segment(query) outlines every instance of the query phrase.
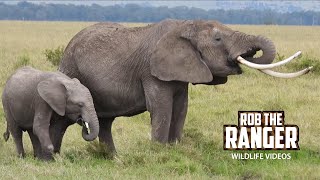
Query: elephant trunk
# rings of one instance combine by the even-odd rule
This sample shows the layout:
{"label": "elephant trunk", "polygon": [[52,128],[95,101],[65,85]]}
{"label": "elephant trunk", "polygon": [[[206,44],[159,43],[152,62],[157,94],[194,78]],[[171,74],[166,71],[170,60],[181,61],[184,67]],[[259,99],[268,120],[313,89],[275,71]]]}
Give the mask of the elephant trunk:
{"label": "elephant trunk", "polygon": [[260,64],[270,64],[274,60],[276,53],[276,49],[274,43],[270,40],[262,36],[255,36],[252,48],[254,50],[260,50],[263,52],[262,56],[258,57],[248,57],[247,60],[253,63]]}
{"label": "elephant trunk", "polygon": [[[255,64],[270,64],[274,60],[276,53],[276,51],[275,46],[273,42],[267,38],[259,35],[260,36],[249,35],[239,32],[234,33],[232,37],[233,39],[232,43],[233,42],[230,46],[230,56],[231,54],[230,60],[236,60],[238,56],[240,56]],[[254,57],[254,56],[258,50],[259,51],[260,49],[263,53],[262,56],[258,57]]]}
{"label": "elephant trunk", "polygon": [[[82,135],[83,139],[87,141],[93,141],[98,136],[99,132],[99,122],[95,111],[94,108],[86,108],[88,109],[84,109],[82,115],[83,120]],[[85,126],[89,125],[88,126],[88,127]],[[89,128],[89,133],[88,131]]]}

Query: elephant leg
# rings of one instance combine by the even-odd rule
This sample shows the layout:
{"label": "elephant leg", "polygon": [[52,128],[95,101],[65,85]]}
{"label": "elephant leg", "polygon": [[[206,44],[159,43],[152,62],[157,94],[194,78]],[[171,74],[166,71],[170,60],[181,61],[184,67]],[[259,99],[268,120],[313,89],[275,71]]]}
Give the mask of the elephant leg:
{"label": "elephant leg", "polygon": [[52,143],[49,134],[49,127],[39,128],[37,127],[36,129],[35,127],[33,131],[37,136],[41,145],[42,152],[39,158],[43,160],[53,160],[53,156],[52,156],[54,148],[53,144]]}
{"label": "elephant leg", "polygon": [[43,160],[53,160],[53,155],[54,147],[50,138],[49,129],[51,116],[52,114],[52,110],[51,108],[48,104],[44,104],[41,103],[37,104],[36,111],[34,119],[33,128],[33,132],[38,138],[40,142],[42,151],[41,155],[39,158]]}
{"label": "elephant leg", "polygon": [[13,127],[10,128],[11,133],[15,143],[17,152],[19,157],[22,158],[26,157],[25,156],[25,153],[23,145],[22,137],[23,133],[22,129],[18,127],[14,124]]}
{"label": "elephant leg", "polygon": [[69,126],[73,124],[74,123],[66,119],[62,118],[58,118],[53,120],[52,119],[50,126],[50,137],[54,147],[54,153],[60,153],[61,146],[64,134],[65,134],[66,130]]}
{"label": "elephant leg", "polygon": [[104,144],[107,146],[107,150],[112,156],[117,153],[116,152],[115,146],[113,141],[111,129],[112,129],[112,124],[114,120],[115,119],[99,119],[99,127],[100,125],[99,134],[99,142]]}
{"label": "elephant leg", "polygon": [[173,107],[172,118],[170,126],[169,137],[169,141],[170,143],[178,141],[180,141],[182,136],[184,124],[186,118],[188,103],[188,88],[183,89],[183,92],[177,94],[174,98]]}
{"label": "elephant leg", "polygon": [[152,128],[151,132],[152,140],[162,143],[167,143],[169,139],[169,133],[170,123],[172,115],[171,116],[172,108],[172,102],[169,101],[167,105],[164,105],[167,103],[161,103],[157,104],[151,112],[151,124]]}
{"label": "elephant leg", "polygon": [[22,137],[23,133],[22,130],[16,123],[12,117],[10,113],[6,112],[6,109],[5,109],[7,122],[8,129],[11,134],[13,138],[15,143],[16,149],[17,152],[19,157],[21,158],[25,157],[25,153],[23,145],[23,139],[22,141],[23,135]]}
{"label": "elephant leg", "polygon": [[31,140],[34,151],[34,157],[40,157],[42,152],[41,146],[40,142],[38,138],[33,132],[32,130],[28,130],[28,132],[30,139]]}
{"label": "elephant leg", "polygon": [[173,94],[174,94],[170,87],[165,84],[157,83],[151,84],[144,84],[145,93],[147,106],[147,110],[150,112],[151,120],[151,124],[152,128],[151,133],[151,139],[158,142],[163,143],[167,143],[169,138],[169,134],[170,124],[172,116],[173,98]]}

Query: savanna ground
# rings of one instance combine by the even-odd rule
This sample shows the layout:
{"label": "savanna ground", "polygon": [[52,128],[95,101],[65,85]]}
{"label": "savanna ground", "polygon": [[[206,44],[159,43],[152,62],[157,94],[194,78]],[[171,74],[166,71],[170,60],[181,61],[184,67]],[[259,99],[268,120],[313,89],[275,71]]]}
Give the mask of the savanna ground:
{"label": "savanna ground", "polygon": [[[80,127],[75,125],[68,129],[63,142],[61,155],[56,155],[56,161],[49,163],[34,159],[29,137],[25,134],[24,139],[27,155],[26,159],[19,159],[16,154],[12,136],[7,143],[0,137],[0,179],[107,179],[111,178],[120,179],[231,179],[320,179],[320,117],[318,113],[320,109],[320,57],[320,44],[319,37],[320,27],[272,26],[244,26],[232,25],[233,29],[252,34],[262,34],[273,40],[277,47],[280,57],[287,57],[300,50],[305,54],[301,58],[277,70],[290,72],[312,64],[316,67],[312,73],[295,79],[277,79],[260,73],[254,70],[244,68],[244,74],[237,76],[230,76],[226,84],[218,86],[190,86],[189,103],[189,108],[182,142],[175,145],[163,145],[150,142],[150,119],[148,113],[128,118],[121,117],[116,120],[113,127],[113,134],[118,153],[114,159],[105,159],[102,153],[98,153],[101,149],[96,142],[92,143],[85,142],[81,136]],[[232,160],[230,151],[223,151],[223,124],[237,124],[237,110],[285,110],[285,123],[298,125],[300,129],[300,151],[284,151],[291,154],[291,160]],[[69,41],[77,32],[94,23],[66,22],[34,22],[0,21],[0,87],[1,93],[7,78],[16,68],[26,64],[42,70],[53,71],[57,69],[46,60],[44,53],[45,49],[53,49],[59,46],[66,46]],[[6,123],[1,105],[0,114],[0,130],[1,134],[5,131]],[[144,24],[126,24],[130,26],[140,26]]]}

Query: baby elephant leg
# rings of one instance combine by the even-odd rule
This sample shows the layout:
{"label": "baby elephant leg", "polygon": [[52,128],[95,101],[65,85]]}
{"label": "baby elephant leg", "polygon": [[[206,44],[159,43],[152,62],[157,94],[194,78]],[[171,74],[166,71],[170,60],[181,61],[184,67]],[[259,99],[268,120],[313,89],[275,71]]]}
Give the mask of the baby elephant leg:
{"label": "baby elephant leg", "polygon": [[55,118],[51,120],[50,127],[50,138],[54,146],[54,153],[60,153],[60,150],[62,142],[63,137],[68,127],[69,126],[73,124],[73,122],[68,120],[64,118],[62,118],[58,117],[60,118]]}
{"label": "baby elephant leg", "polygon": [[9,130],[11,133],[15,143],[17,152],[19,157],[21,158],[25,157],[25,153],[22,140],[22,133],[23,133],[21,128],[12,120],[14,119],[10,119],[9,115],[7,115],[7,121]]}
{"label": "baby elephant leg", "polygon": [[38,127],[34,127],[33,131],[37,136],[39,140],[41,149],[41,152],[39,156],[38,157],[43,160],[53,160],[53,156],[52,156],[54,149],[54,147],[50,139],[49,132],[49,127],[42,127],[36,126]]}
{"label": "baby elephant leg", "polygon": [[53,156],[52,156],[54,149],[54,147],[50,138],[49,131],[50,121],[52,113],[52,109],[46,104],[39,105],[36,106],[36,111],[34,119],[33,128],[33,132],[38,138],[41,145],[42,152],[40,157],[39,158],[43,160],[53,160]]}
{"label": "baby elephant leg", "polygon": [[16,148],[18,155],[20,158],[24,158],[25,157],[25,153],[22,140],[22,130],[18,127],[14,127],[10,130],[12,134],[12,136],[13,137],[16,147]]}
{"label": "baby elephant leg", "polygon": [[42,154],[41,155],[42,151],[40,142],[38,138],[33,132],[32,130],[28,130],[28,132],[30,139],[31,140],[34,152],[34,157],[36,157],[40,158]]}

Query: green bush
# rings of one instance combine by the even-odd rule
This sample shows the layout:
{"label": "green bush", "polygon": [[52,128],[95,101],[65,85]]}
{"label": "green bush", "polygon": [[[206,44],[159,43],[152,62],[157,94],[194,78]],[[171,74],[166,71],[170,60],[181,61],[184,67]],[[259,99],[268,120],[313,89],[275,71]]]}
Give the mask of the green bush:
{"label": "green bush", "polygon": [[[311,57],[306,54],[307,55],[303,55],[283,66],[282,67],[287,69],[289,71],[299,71],[308,67],[313,66],[313,68],[311,71],[311,73],[320,74],[320,59],[314,58],[316,57]],[[280,60],[286,59],[286,56],[278,53],[277,54],[275,59],[277,60],[274,62],[282,61]]]}
{"label": "green bush", "polygon": [[297,71],[297,70],[301,70],[308,67],[313,66],[313,70],[312,68],[311,73],[320,74],[320,59],[319,59],[312,57],[307,56],[309,55],[305,55],[300,58],[296,59],[298,60],[292,60],[294,61],[288,64],[288,68],[293,69]]}
{"label": "green bush", "polygon": [[50,62],[55,66],[58,66],[63,55],[64,49],[64,47],[62,46],[60,46],[54,49],[46,49],[44,53],[46,57],[46,60]]}
{"label": "green bush", "polygon": [[17,69],[24,66],[30,65],[30,58],[29,56],[24,54],[25,55],[22,55],[18,57],[18,61],[15,63],[14,68]]}

